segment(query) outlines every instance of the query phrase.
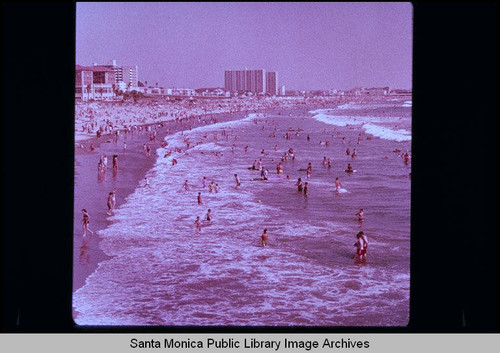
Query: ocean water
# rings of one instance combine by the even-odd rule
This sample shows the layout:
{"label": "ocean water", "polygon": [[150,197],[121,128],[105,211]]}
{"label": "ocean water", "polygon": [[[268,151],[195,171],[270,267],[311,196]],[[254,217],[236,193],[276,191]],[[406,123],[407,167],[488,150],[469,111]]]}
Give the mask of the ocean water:
{"label": "ocean water", "polygon": [[[262,114],[254,113],[234,121],[225,121],[167,135],[168,147],[156,149],[157,158],[154,167],[147,172],[150,188],[142,180],[110,219],[109,227],[99,231],[100,247],[111,258],[100,263],[97,269],[72,296],[78,325],[257,326],[405,326],[409,319],[410,261],[410,165],[405,164],[400,153],[411,152],[411,102],[402,99],[378,103],[345,105],[335,108]],[[362,229],[369,240],[368,259],[363,263],[353,260],[355,236]],[[258,180],[261,173],[248,168],[259,158],[269,171],[269,181]],[[282,163],[284,175],[277,175],[276,166],[289,147],[295,151],[295,160],[288,159]],[[299,177],[309,185],[308,197],[298,192],[295,183]],[[264,228],[268,228],[269,246],[261,247],[259,238]],[[345,193],[334,192],[334,179],[340,178]],[[360,223],[354,215],[361,207],[366,219]],[[212,181],[220,186],[219,192],[209,191],[208,184]],[[194,222],[198,215],[202,220],[202,229],[198,232]],[[343,172],[349,162],[357,172],[350,174]],[[322,165],[323,157],[332,159],[332,168]],[[210,222],[203,220],[209,207],[213,215]],[[310,162],[312,166],[311,178],[307,179],[305,170]],[[183,150],[165,157],[166,152],[175,147]],[[347,148],[357,153],[355,159],[346,153]],[[242,182],[236,189],[235,172]],[[202,205],[197,202],[197,193],[201,191]],[[190,190],[182,188],[187,178]],[[204,176],[207,181],[205,187],[201,184]]]}

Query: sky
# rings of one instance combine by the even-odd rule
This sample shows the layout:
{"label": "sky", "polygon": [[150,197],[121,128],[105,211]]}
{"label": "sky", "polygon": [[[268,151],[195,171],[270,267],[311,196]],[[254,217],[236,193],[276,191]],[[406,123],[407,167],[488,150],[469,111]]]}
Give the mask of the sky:
{"label": "sky", "polygon": [[165,2],[143,3],[114,3],[84,2],[76,5],[76,65],[106,64],[113,58],[119,66],[138,65],[139,81],[166,87],[187,88],[224,87],[224,70],[262,69],[278,72],[278,84],[290,89],[304,90],[349,89],[356,87],[388,87],[398,89],[412,89],[412,21],[413,11],[411,3],[335,3],[331,2],[311,3],[226,3],[222,2],[200,3],[171,3]]}

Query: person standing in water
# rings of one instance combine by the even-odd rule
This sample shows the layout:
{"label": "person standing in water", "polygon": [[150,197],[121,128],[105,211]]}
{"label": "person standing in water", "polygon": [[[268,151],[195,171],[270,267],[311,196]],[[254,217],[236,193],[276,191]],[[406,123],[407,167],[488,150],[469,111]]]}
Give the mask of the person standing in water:
{"label": "person standing in water", "polygon": [[198,205],[202,205],[203,204],[202,201],[201,196],[201,192],[198,192],[197,200],[198,204]]}
{"label": "person standing in water", "polygon": [[342,185],[338,177],[336,177],[335,182],[335,188],[337,192],[341,190],[340,189]]}
{"label": "person standing in water", "polygon": [[197,230],[200,231],[201,231],[201,227],[200,218],[198,215],[194,223],[196,227]]}
{"label": "person standing in water", "polygon": [[95,233],[89,228],[90,218],[90,217],[86,209],[82,209],[83,219],[82,217],[83,231],[83,236],[85,237],[88,230],[91,234]]}
{"label": "person standing in water", "polygon": [[359,212],[356,213],[357,218],[358,216],[358,221],[363,221],[364,217],[364,214],[363,209],[360,209]]}
{"label": "person standing in water", "polygon": [[240,185],[241,187],[241,183],[237,174],[234,174],[236,185],[236,190]]}
{"label": "person standing in water", "polygon": [[206,216],[206,220],[210,222],[212,217],[211,214],[211,209],[208,209]]}
{"label": "person standing in water", "polygon": [[110,191],[108,196],[107,203],[108,209],[107,214],[110,215],[111,215],[114,208],[116,202],[115,195],[115,191],[114,189],[111,193]]}
{"label": "person standing in water", "polygon": [[363,231],[361,231],[356,234],[357,241],[354,245],[357,249],[353,259],[359,258],[360,261],[365,261],[366,259],[366,255],[368,246],[368,242],[366,237]]}
{"label": "person standing in water", "polygon": [[303,190],[303,186],[302,183],[301,178],[298,178],[298,180],[296,184],[295,185],[297,186],[297,190],[300,192],[304,191]]}
{"label": "person standing in water", "polygon": [[308,182],[305,182],[303,190],[304,190],[304,196],[307,197],[308,195]]}
{"label": "person standing in water", "polygon": [[261,236],[261,243],[263,247],[266,247],[268,243],[268,238],[267,229],[268,228],[264,229],[263,234]]}

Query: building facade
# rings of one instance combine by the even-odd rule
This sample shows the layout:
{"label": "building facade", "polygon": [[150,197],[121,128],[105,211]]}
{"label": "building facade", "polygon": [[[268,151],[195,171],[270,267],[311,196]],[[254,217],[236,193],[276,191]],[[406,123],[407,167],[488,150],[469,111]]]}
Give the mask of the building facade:
{"label": "building facade", "polygon": [[274,96],[278,95],[278,76],[277,72],[266,72],[266,93],[272,96]]}
{"label": "building facade", "polygon": [[100,66],[108,68],[113,70],[115,74],[115,83],[122,87],[126,87],[126,90],[133,90],[138,87],[138,66],[119,66],[116,64],[116,60],[111,60],[105,65],[98,65]]}
{"label": "building facade", "polygon": [[83,101],[94,100],[107,100],[112,99],[115,95],[114,91],[116,87],[115,80],[115,75],[114,71],[108,68],[100,66],[84,67],[85,66],[75,65],[75,99]]}
{"label": "building facade", "polygon": [[266,71],[262,69],[258,70],[229,70],[225,71],[225,86],[225,91],[241,93],[246,92],[258,93],[262,93],[262,94],[267,92],[266,86],[267,80]]}

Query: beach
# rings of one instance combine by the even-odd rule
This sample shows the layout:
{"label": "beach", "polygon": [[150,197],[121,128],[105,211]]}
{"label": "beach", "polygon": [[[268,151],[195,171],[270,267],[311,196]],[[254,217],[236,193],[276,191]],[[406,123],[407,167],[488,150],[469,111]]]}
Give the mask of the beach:
{"label": "beach", "polygon": [[[164,102],[113,107],[104,103],[83,105],[76,109],[75,140],[75,207],[73,304],[75,322],[80,325],[183,325],[282,326],[405,326],[409,318],[410,167],[401,154],[411,152],[411,99],[391,99],[366,101],[328,100],[247,102],[196,107],[168,106]],[[353,261],[355,236],[361,229],[367,234],[370,246],[368,260],[364,263]],[[98,177],[97,164],[102,154],[119,156],[116,174],[109,163],[104,174]],[[91,216],[90,228],[96,233],[89,242],[82,239],[81,208],[86,208]],[[116,189],[116,209],[111,217],[107,215],[106,197],[112,189]],[[252,170],[252,164],[259,161],[269,172],[268,180],[262,180],[260,171]],[[298,192],[295,184],[299,177],[309,185],[308,195]],[[269,229],[269,246],[261,247],[260,236],[264,228]],[[366,219],[359,222],[354,214],[364,207]],[[340,177],[343,192],[335,191],[334,178]],[[352,163],[356,173],[344,173],[347,163]],[[97,139],[94,134],[99,125],[106,133]],[[197,215],[202,219],[200,231],[193,224]],[[211,181],[219,186],[219,192],[209,191]],[[204,219],[209,207],[213,216],[210,222]],[[309,179],[305,171],[309,162],[313,165]],[[151,156],[146,155],[144,144],[151,145]],[[238,174],[241,185],[237,188],[234,174]],[[322,162],[325,158],[331,158],[331,167]],[[358,151],[354,158],[347,148]],[[195,200],[199,191],[202,205]],[[144,187],[146,176],[151,187]],[[187,178],[188,191],[182,186]],[[292,148],[294,157],[286,154]]]}

